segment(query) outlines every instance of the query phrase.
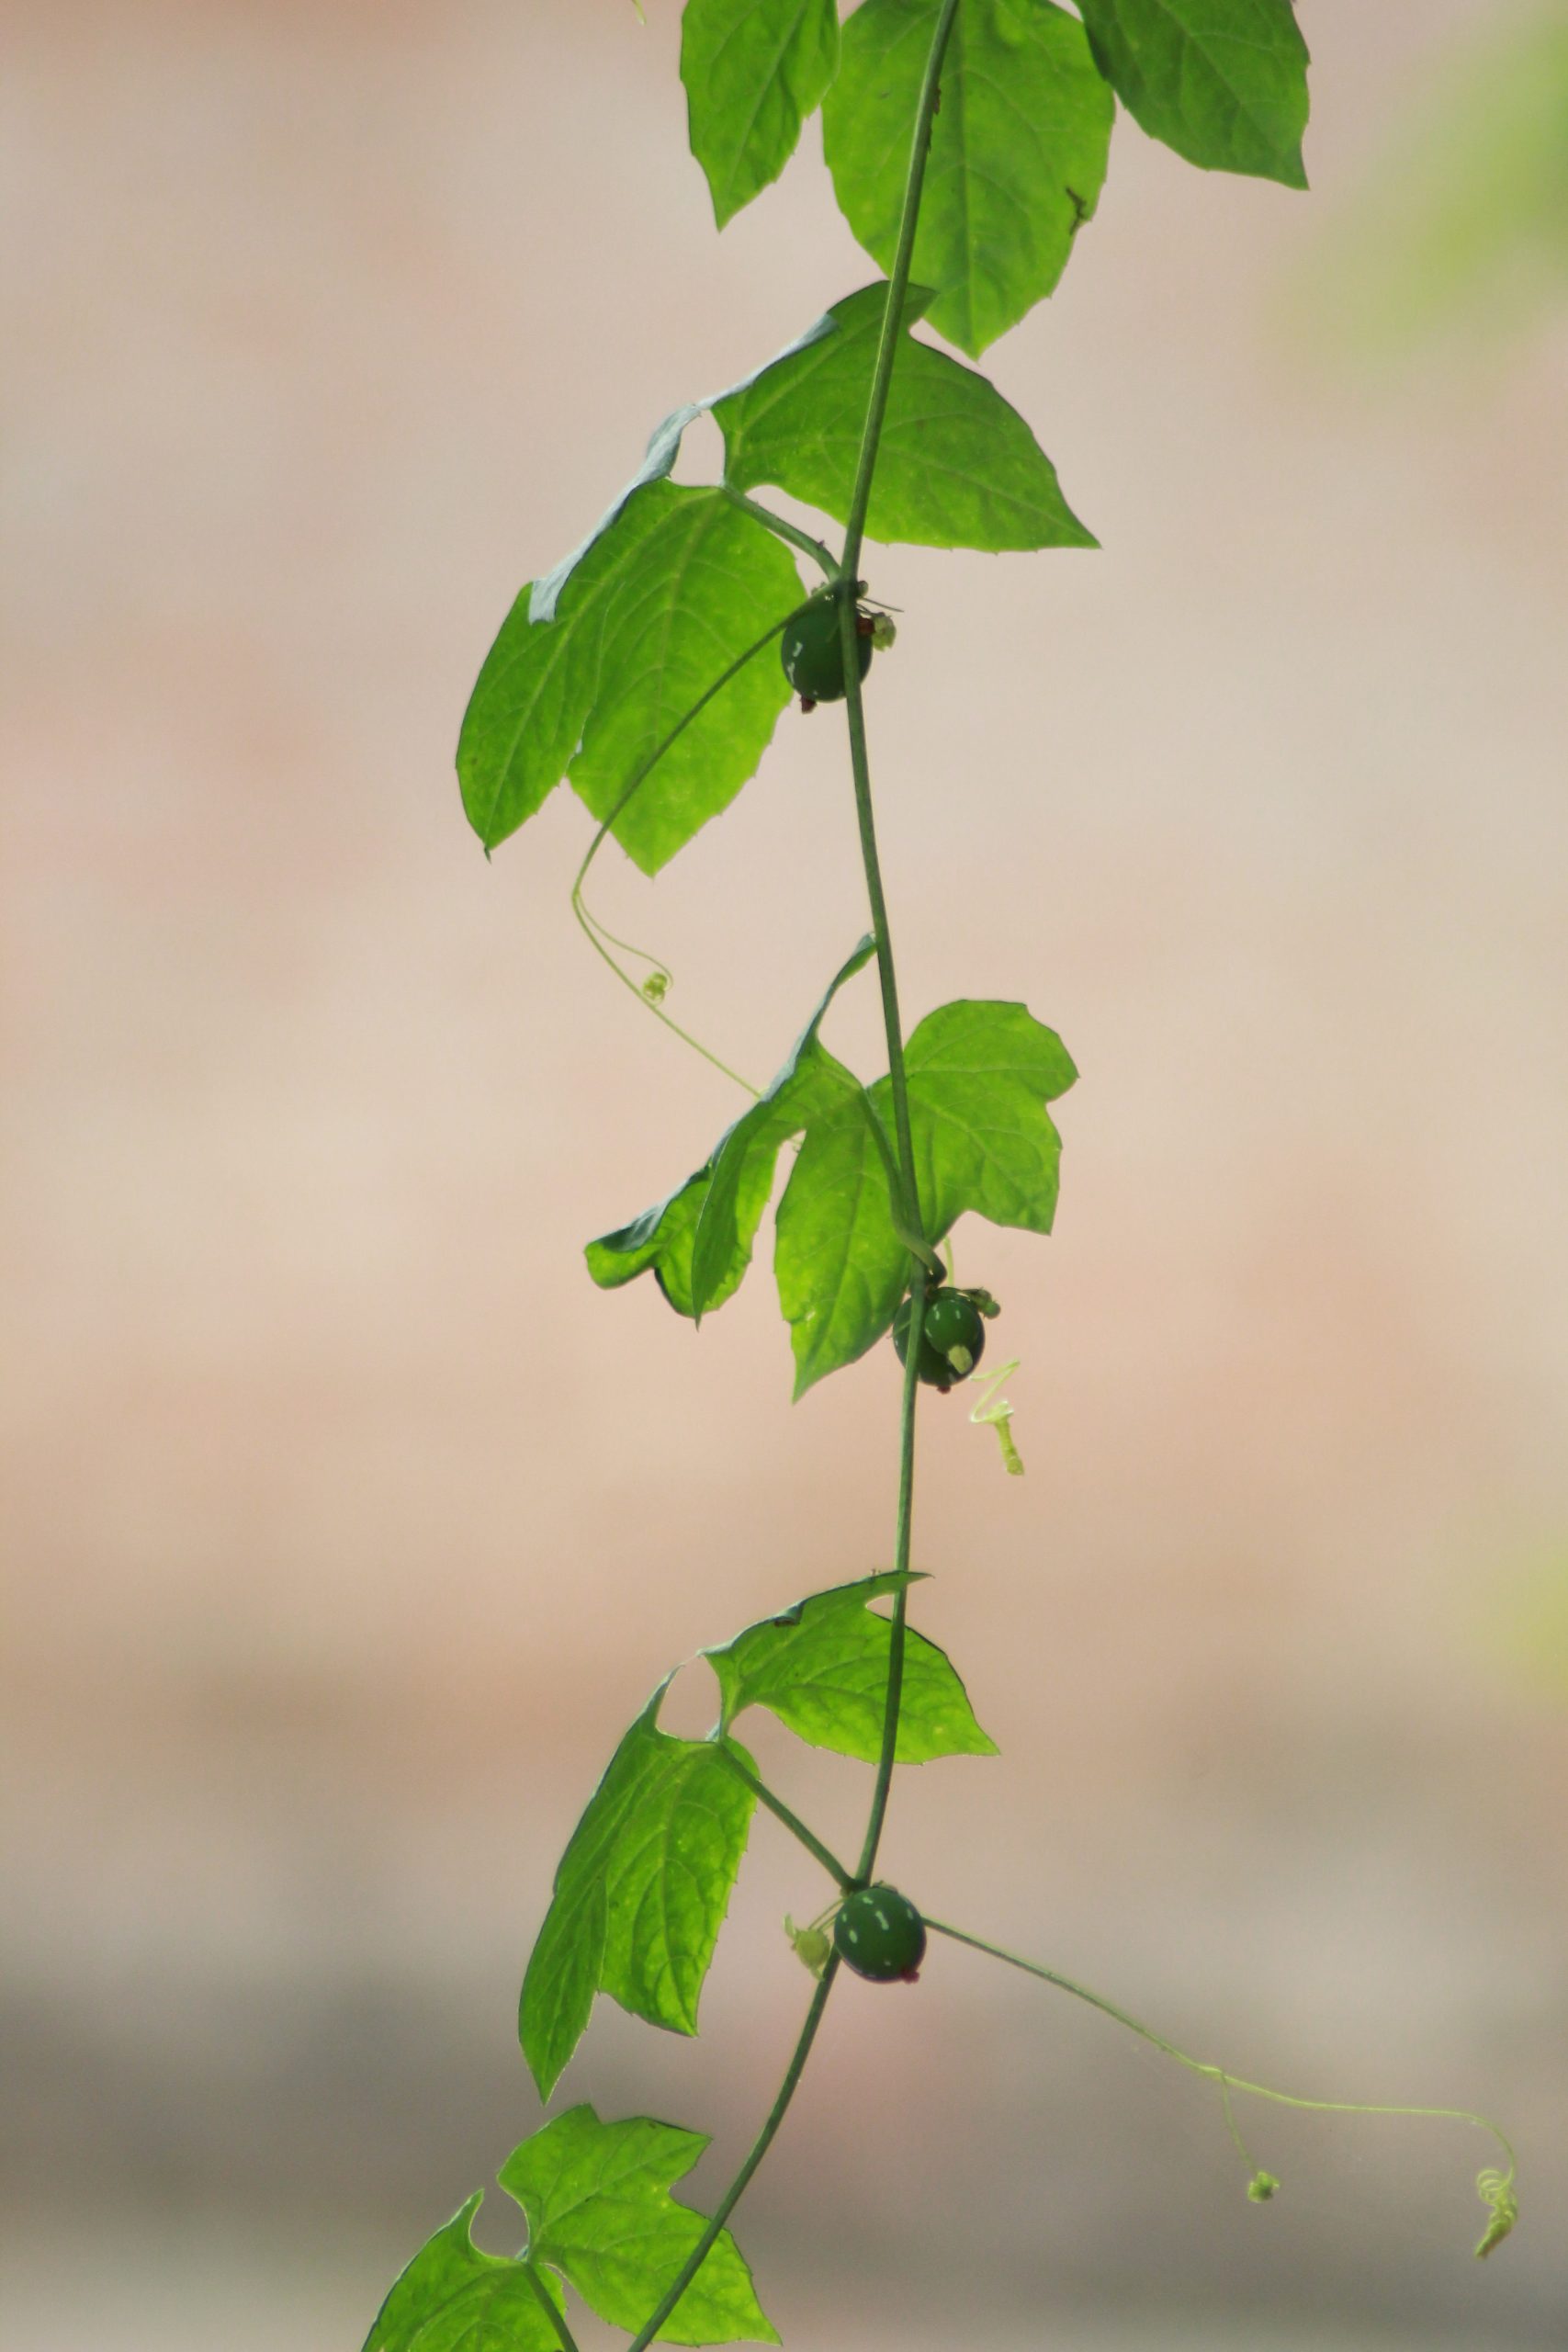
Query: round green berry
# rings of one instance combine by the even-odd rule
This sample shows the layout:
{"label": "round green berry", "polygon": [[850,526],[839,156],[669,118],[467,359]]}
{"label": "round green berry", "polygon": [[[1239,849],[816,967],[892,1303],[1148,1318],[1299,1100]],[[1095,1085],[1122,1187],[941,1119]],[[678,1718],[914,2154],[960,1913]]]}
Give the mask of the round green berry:
{"label": "round green berry", "polygon": [[916,1907],[897,1889],[879,1883],[848,1896],[835,1915],[833,1935],[835,1948],[846,1966],[863,1978],[877,1983],[915,1980],[927,1946],[925,1924]]}
{"label": "round green berry", "polygon": [[[838,599],[827,594],[815,597],[784,630],[781,640],[781,662],[793,688],[807,702],[825,702],[843,698],[846,689]],[[872,640],[857,628],[856,647],[861,678],[865,678],[872,658]]]}
{"label": "round green berry", "polygon": [[[945,1358],[933,1348],[922,1326],[917,1376],[920,1381],[945,1392],[953,1385],[954,1374]],[[907,1363],[908,1330],[911,1310],[911,1300],[907,1295],[896,1312],[892,1328],[894,1342],[900,1363]]]}
{"label": "round green berry", "polygon": [[[918,1367],[919,1379],[945,1392],[975,1368],[984,1351],[986,1336],[984,1318],[973,1300],[964,1291],[944,1286],[934,1291],[926,1300]],[[911,1301],[906,1297],[896,1313],[893,1327],[894,1341],[900,1362],[907,1362]]]}
{"label": "round green berry", "polygon": [[[963,1375],[978,1363],[987,1340],[984,1317],[973,1299],[964,1291],[948,1288],[939,1290],[927,1303],[922,1336]],[[963,1363],[960,1351],[967,1357],[967,1366]]]}

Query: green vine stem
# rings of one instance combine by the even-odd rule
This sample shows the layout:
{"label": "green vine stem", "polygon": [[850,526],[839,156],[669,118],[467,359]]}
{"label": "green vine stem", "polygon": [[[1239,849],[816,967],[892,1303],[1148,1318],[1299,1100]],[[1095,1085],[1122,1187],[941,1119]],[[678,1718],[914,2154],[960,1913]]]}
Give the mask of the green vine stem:
{"label": "green vine stem", "polygon": [[[913,252],[933,122],[939,101],[942,69],[960,0],[944,0],[921,83],[899,228],[848,520],[841,576],[852,579],[858,571],[873,482],[911,271]],[[846,682],[859,675],[856,663],[846,662]]]}
{"label": "green vine stem", "polygon": [[891,1219],[896,1235],[937,1281],[942,1280],[946,1270],[933,1250],[907,1222],[901,1170],[876,1110],[863,1086],[856,1088],[857,1100],[884,1168],[888,1187]]}
{"label": "green vine stem", "polygon": [[[917,1182],[895,967],[877,846],[856,631],[856,579],[908,288],[942,63],[960,0],[945,0],[922,76],[894,266],[890,277],[850,511],[838,596],[848,728],[863,862],[876,946],[905,1227],[912,1237],[925,1238]],[[918,1382],[925,1306],[920,1250],[911,1247],[912,1274],[900,1420],[900,1459],[895,1568],[907,1572],[910,1559]],[[907,1636],[908,1583],[897,1591],[891,1620],[887,1681],[881,1752],[860,1864],[861,1880],[870,1881],[879,1848],[895,1767]]]}
{"label": "green vine stem", "polygon": [[766,2154],[790,2105],[814,2043],[840,1963],[835,1951],[826,1962],[788,2066],[770,2112],[747,2155],[679,2272],[652,2312],[628,2346],[626,2352],[646,2352],[674,2309],[721,2234],[731,2212]]}
{"label": "green vine stem", "polygon": [[[907,1637],[908,1584],[906,1580],[897,1587],[891,1613],[886,1690],[881,1746],[874,1792],[859,1863],[858,1883],[868,1883],[873,1876],[886,1816],[896,1760]],[[925,1300],[923,1285],[917,1283],[912,1290],[900,1409],[899,1478],[894,1567],[902,1574],[908,1571],[911,1547],[918,1378],[923,1331]]]}
{"label": "green vine stem", "polygon": [[1232,2137],[1253,2175],[1248,2192],[1255,2201],[1267,2201],[1278,2185],[1271,2175],[1258,2171],[1235,2125],[1230,2097],[1235,2091],[1291,2109],[1310,2112],[1450,2120],[1470,2123],[1486,2132],[1496,2143],[1507,2162],[1506,2173],[1484,2170],[1477,2176],[1477,2191],[1494,2217],[1474,2251],[1483,2257],[1507,2234],[1517,2216],[1517,2155],[1507,2137],[1495,2122],[1475,2111],[1446,2107],[1330,2100],[1293,2095],[1239,2076],[1215,2064],[1199,2060],[1111,2000],[1055,1970],[946,1923],[925,1917],[927,1929],[1018,1969],[1092,2007],[1195,2075],[1219,2086]]}
{"label": "green vine stem", "polygon": [[[907,288],[941,69],[959,0],[945,0],[921,85],[895,266],[863,428],[844,557],[838,582],[850,744],[863,861],[876,949],[896,1129],[903,1221],[912,1235],[922,1236],[890,932],[877,851],[855,631],[854,580],[897,351],[897,326]],[[627,2352],[645,2352],[700,2268],[783,2123],[815,2039],[840,1966],[836,1951],[829,1957],[783,2082],[763,2126],[691,2253]],[[897,1589],[892,1612],[881,1749],[856,1883],[868,1883],[878,1853],[896,1760],[907,1637],[908,1584]],[[895,1568],[908,1570],[911,1543],[918,1374],[925,1305],[919,1257],[912,1250],[913,1283],[901,1401]],[[573,894],[578,904],[582,877],[607,826],[592,844]]]}

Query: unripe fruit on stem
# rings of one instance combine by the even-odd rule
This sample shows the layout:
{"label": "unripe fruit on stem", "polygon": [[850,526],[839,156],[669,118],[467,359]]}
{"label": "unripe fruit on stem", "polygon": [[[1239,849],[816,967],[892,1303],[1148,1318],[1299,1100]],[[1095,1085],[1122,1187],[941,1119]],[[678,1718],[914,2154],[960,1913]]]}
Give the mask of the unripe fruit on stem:
{"label": "unripe fruit on stem", "polygon": [[[781,634],[781,663],[793,687],[807,704],[842,699],[846,689],[838,599],[829,594],[815,597]],[[861,679],[868,673],[873,650],[870,636],[860,630],[857,615],[856,648]]]}
{"label": "unripe fruit on stem", "polygon": [[[965,1292],[943,1285],[926,1299],[917,1377],[944,1392],[975,1369],[984,1351],[986,1338],[985,1323],[979,1308]],[[900,1362],[907,1362],[910,1301],[906,1297],[895,1315],[892,1336]]]}
{"label": "unripe fruit on stem", "polygon": [[914,1982],[928,1944],[925,1925],[918,1910],[903,1894],[886,1883],[877,1883],[848,1896],[834,1916],[834,1946],[847,1967],[863,1978],[876,1983]]}

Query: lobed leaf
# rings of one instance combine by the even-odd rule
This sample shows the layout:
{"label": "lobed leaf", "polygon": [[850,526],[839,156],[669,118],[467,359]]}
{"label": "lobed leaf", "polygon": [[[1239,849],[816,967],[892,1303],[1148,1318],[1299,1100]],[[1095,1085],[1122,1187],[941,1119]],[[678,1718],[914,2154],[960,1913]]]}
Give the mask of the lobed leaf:
{"label": "lobed leaf", "polygon": [[1101,71],[1144,130],[1201,167],[1265,176],[1299,189],[1307,187],[1301,141],[1309,114],[1308,54],[1291,0],[1080,0],[1089,38]]}
{"label": "lobed leaf", "polygon": [[756,1231],[772,1189],[778,1150],[786,1140],[829,1106],[859,1096],[859,1082],[820,1046],[818,1029],[838,990],[866,965],[875,949],[867,935],[836,974],[787,1059],[763,1095],[726,1131],[707,1161],[671,1194],[626,1227],[587,1244],[589,1273],[601,1287],[617,1287],[650,1270],[675,1311],[697,1319],[734,1295],[750,1263]]}
{"label": "lobed leaf", "polygon": [[803,122],[819,104],[838,68],[839,26],[835,0],[687,0],[682,24],[681,75],[687,93],[691,150],[705,173],[719,229],[778,175],[795,150]]}
{"label": "lobed leaf", "polygon": [[[601,1287],[615,1287],[650,1270],[675,1310],[696,1318],[731,1295],[748,1267],[782,1142],[802,1129],[805,1136],[778,1206],[774,1263],[781,1306],[790,1328],[796,1365],[795,1396],[863,1353],[887,1331],[908,1281],[909,1250],[894,1227],[886,1162],[875,1136],[893,1132],[890,1081],[884,1077],[867,1090],[822,1046],[817,1030],[835,991],[872,953],[865,941],[838,976],[769,1091],[731,1126],[705,1167],[633,1223],[587,1245],[588,1270]],[[939,1242],[961,1215],[972,1210],[997,1223],[1048,1233],[1059,1190],[1060,1136],[1043,1106],[1073,1083],[1075,1069],[1059,1038],[1017,1003],[958,1001],[929,1015],[911,1035],[905,1055],[917,1182],[927,1234]]]}
{"label": "lobed leaf", "polygon": [[[671,2185],[690,2171],[708,2144],[708,2136],[642,2117],[604,2123],[588,2105],[563,2113],[515,2149],[500,2170],[500,2181],[528,2215],[530,2258],[559,2269],[594,2312],[612,2325],[636,2332],[669,2286],[704,2231],[704,2217],[671,2196]],[[749,2268],[728,2229],[718,2238],[660,2334],[661,2340],[691,2346],[743,2340],[776,2344],[780,2339],[757,2301]]]}
{"label": "lobed leaf", "polygon": [[[724,1730],[750,1706],[764,1705],[805,1741],[861,1760],[875,1763],[881,1755],[891,1626],[869,1603],[918,1579],[908,1573],[888,1572],[813,1595],[781,1614],[749,1627],[726,1645],[704,1651],[719,1681]],[[906,1641],[897,1762],[912,1765],[952,1754],[993,1755],[998,1751],[973,1715],[963,1683],[943,1650],[910,1627]]]}
{"label": "lobed leaf", "polygon": [[[876,540],[998,551],[1098,544],[1065,502],[1055,469],[1022,418],[984,378],[907,332],[936,299],[929,288],[910,287],[905,312],[905,339],[895,366],[867,518],[868,534]],[[726,481],[742,491],[769,483],[847,523],[869,390],[886,305],[887,287],[878,283],[839,302],[798,344],[715,403],[714,413],[726,436]]]}
{"label": "lobed leaf", "polygon": [[[1106,172],[1114,101],[1078,20],[1045,0],[965,0],[955,19],[945,57],[913,258],[913,276],[935,292],[931,322],[947,338],[976,356],[1053,290],[1064,269],[1078,228],[1095,210]],[[844,27],[840,69],[824,105],[825,150],[840,207],[857,239],[886,272],[893,266],[919,91],[942,0],[865,0]]]}
{"label": "lobed leaf", "polygon": [[[1043,1105],[1071,1086],[1077,1072],[1059,1038],[1017,1003],[959,1001],[933,1012],[916,1028],[905,1051],[918,1189],[926,1231],[939,1244],[961,1214],[972,1210],[997,1223],[1047,1233],[1053,1222],[1059,1184],[1060,1137]],[[777,1212],[775,1266],[781,1306],[791,1329],[796,1364],[795,1395],[865,1352],[886,1331],[908,1281],[908,1252],[893,1229],[886,1185],[873,1161],[871,1140],[840,1111],[810,1127]],[[885,1078],[867,1091],[880,1118],[891,1119],[890,1086]]]}
{"label": "lobed leaf", "polygon": [[[565,774],[595,817],[607,818],[639,763],[733,660],[801,601],[799,576],[784,546],[718,490],[678,487],[664,478],[681,437],[673,421],[657,435],[648,466],[580,549],[518,597],[480,671],[460,732],[457,763],[466,812],[488,849],[499,843],[537,810]],[[645,872],[654,873],[733,798],[755,770],[790,692],[779,663],[760,657],[742,670],[671,748],[611,827],[616,839]]]}
{"label": "lobed leaf", "polygon": [[919,1024],[905,1049],[919,1195],[931,1231],[944,1235],[964,1210],[975,1211],[995,1224],[1046,1234],[1052,1227],[1059,1189],[1060,1136],[1043,1105],[1068,1091],[1077,1073],[1059,1037],[1016,1002],[958,1001],[936,1011]]}
{"label": "lobed leaf", "polygon": [[559,2309],[562,2300],[556,2281],[527,2260],[492,2256],[473,2245],[470,2227],[483,2198],[477,2192],[413,2258],[395,2282],[370,2329],[363,2352],[558,2352],[558,2338],[534,2280]]}
{"label": "lobed leaf", "polygon": [[674,2031],[695,2033],[699,1996],[745,1849],[754,1798],[726,1765],[718,1743],[677,1738],[657,1728],[665,1682],[625,1736],[574,1832],[556,1873],[552,1900],[527,1966],[520,2001],[519,2029],[524,2052],[543,2098],[548,2098],[587,2024],[595,1994],[603,1990],[635,2016]]}

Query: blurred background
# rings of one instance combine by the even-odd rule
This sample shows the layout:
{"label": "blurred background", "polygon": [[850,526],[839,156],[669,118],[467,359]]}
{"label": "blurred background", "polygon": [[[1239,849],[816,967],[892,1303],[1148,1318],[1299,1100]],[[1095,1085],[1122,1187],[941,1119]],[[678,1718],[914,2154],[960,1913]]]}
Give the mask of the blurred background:
{"label": "blurred background", "polygon": [[[778,188],[714,235],[685,149],[673,0],[12,0],[5,9],[6,2338],[13,2352],[344,2352],[425,2235],[535,2127],[513,2006],[551,1867],[615,1740],[656,1680],[764,1611],[886,1563],[897,1385],[890,1351],[790,1408],[788,1351],[764,1265],[723,1317],[694,1335],[650,1285],[602,1295],[580,1246],[682,1176],[734,1113],[723,1081],[643,1016],[581,944],[566,903],[589,832],[565,792],[488,866],[461,820],[450,763],[479,660],[518,584],[573,545],[681,400],[734,379],[873,273],[831,209],[817,132]],[[885,1851],[888,1871],[928,1907],[1101,1986],[1200,2053],[1303,2092],[1480,2107],[1505,2120],[1521,2154],[1523,2221],[1484,2267],[1471,2253],[1488,2142],[1460,2125],[1242,2118],[1284,2188],[1258,2210],[1205,2088],[1085,2009],[952,1947],[933,1952],[918,1996],[846,1984],[774,2157],[740,2214],[763,2299],[794,2352],[1004,2346],[1538,2347],[1562,2344],[1568,2314],[1568,69],[1562,11],[1497,0],[1304,0],[1315,58],[1311,196],[1194,173],[1122,120],[1100,212],[1052,301],[989,355],[1101,552],[1028,559],[876,551],[874,593],[903,608],[897,652],[877,667],[872,729],[909,1018],[964,990],[1027,998],[1083,1073],[1062,1108],[1064,1203],[1054,1239],[974,1233],[958,1267],[999,1292],[1027,1476],[1009,1480],[991,1436],[935,1403],[923,1417],[919,1622],[951,1648],[1003,1758],[905,1776]],[[863,922],[841,741],[831,716],[786,714],[759,781],[652,887],[612,856],[599,913],[671,959],[673,1010],[742,1069],[773,1068]],[[712,2190],[750,2138],[805,2006],[778,1919],[819,1899],[815,1872],[764,1819],[705,1998],[703,2040],[660,2036],[604,2006],[565,2087],[613,2113],[644,2108],[716,2135],[693,2188]],[[869,1777],[750,1723],[765,1770],[848,1844]],[[835,1012],[832,1036],[870,1074],[873,991]],[[682,1677],[675,1728],[705,1727],[705,1668]]]}

